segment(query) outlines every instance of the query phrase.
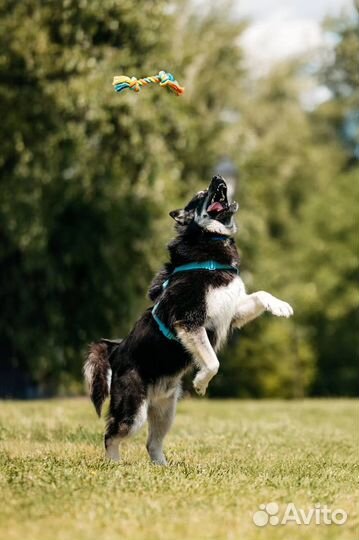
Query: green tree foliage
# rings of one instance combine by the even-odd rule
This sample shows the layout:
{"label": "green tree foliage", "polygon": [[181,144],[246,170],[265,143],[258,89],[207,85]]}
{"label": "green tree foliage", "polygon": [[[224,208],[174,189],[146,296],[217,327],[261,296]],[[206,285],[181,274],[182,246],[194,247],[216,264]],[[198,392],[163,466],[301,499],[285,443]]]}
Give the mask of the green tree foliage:
{"label": "green tree foliage", "polygon": [[359,48],[359,11],[355,18],[351,21],[346,18],[332,19],[328,20],[325,25],[336,37],[337,43],[333,52],[334,58],[330,56],[324,64],[321,71],[321,79],[332,92],[333,98],[324,104],[318,112],[317,121],[322,120],[323,130],[329,127],[333,128],[335,136],[339,136],[346,145],[349,163],[355,166],[356,162],[353,159],[353,152],[357,161],[359,157],[359,76],[358,66]]}
{"label": "green tree foliage", "polygon": [[306,113],[300,105],[300,83],[298,65],[280,66],[254,88],[245,110],[245,146],[240,163],[242,172],[241,197],[243,208],[241,215],[242,229],[238,235],[244,256],[244,275],[251,288],[263,288],[292,301],[296,316],[284,324],[268,317],[242,331],[241,337],[234,338],[226,353],[223,369],[211,391],[223,395],[255,395],[297,397],[309,392],[316,395],[356,395],[358,376],[358,323],[357,308],[359,299],[358,280],[358,248],[356,227],[359,168],[353,155],[355,144],[349,147],[344,136],[345,121],[355,112],[355,69],[359,44],[358,25],[341,21],[333,60],[323,70],[324,81],[332,91],[332,98],[313,113]]}
{"label": "green tree foliage", "polygon": [[[134,304],[136,277],[146,272],[146,261],[142,258],[141,245],[151,234],[152,209],[146,195],[138,196],[144,176],[149,184],[155,176],[157,167],[153,146],[164,138],[146,109],[134,112],[135,104],[114,100],[110,78],[120,64],[125,71],[148,65],[162,44],[158,26],[165,24],[162,2],[143,2],[141,12],[131,9],[132,2],[103,2],[100,10],[98,2],[65,1],[56,3],[44,3],[28,0],[24,2],[2,2],[3,27],[1,48],[7,52],[1,63],[1,94],[3,106],[2,147],[1,261],[6,283],[3,311],[2,355],[31,372],[44,386],[57,385],[62,374],[80,375],[80,349],[86,341],[125,325]],[[153,24],[149,27],[143,22],[153,16]]]}
{"label": "green tree foliage", "polygon": [[[14,1],[1,0],[2,29],[1,40],[0,89],[2,106],[1,141],[2,146],[0,228],[1,239],[2,299],[1,355],[3,363],[18,366],[30,372],[47,390],[80,378],[83,348],[86,343],[103,335],[119,335],[128,330],[144,301],[145,291],[152,273],[159,265],[158,256],[169,236],[167,212],[192,190],[199,178],[208,178],[215,159],[215,138],[220,136],[221,128],[218,111],[226,100],[226,91],[218,92],[219,82],[211,85],[200,76],[228,55],[218,69],[219,76],[229,71],[229,63],[235,63],[234,73],[239,72],[240,51],[233,41],[241,26],[211,15],[200,19],[193,14],[189,5],[181,3],[175,12],[165,1],[139,1],[134,9],[133,1],[64,0],[60,2]],[[188,88],[187,98],[179,100],[159,89],[144,90],[140,96],[114,94],[111,84],[113,75],[121,73],[140,76],[154,73],[169,66]],[[196,50],[196,42],[201,42],[200,55]],[[212,40],[216,34],[224,40]]]}

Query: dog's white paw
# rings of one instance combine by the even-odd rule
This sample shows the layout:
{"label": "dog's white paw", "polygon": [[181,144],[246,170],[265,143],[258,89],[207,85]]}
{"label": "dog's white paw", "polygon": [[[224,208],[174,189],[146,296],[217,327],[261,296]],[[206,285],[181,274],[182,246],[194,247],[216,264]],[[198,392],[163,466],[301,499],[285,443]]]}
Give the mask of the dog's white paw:
{"label": "dog's white paw", "polygon": [[280,317],[284,317],[288,318],[294,314],[293,309],[290,304],[275,297],[269,293],[265,292],[266,291],[261,291],[259,297],[262,304],[266,311],[268,311],[274,315]]}
{"label": "dog's white paw", "polygon": [[147,442],[146,447],[152,462],[153,463],[157,465],[165,466],[167,465],[167,461],[163,451],[162,444],[160,441],[155,438],[150,438]]}
{"label": "dog's white paw", "polygon": [[114,461],[120,461],[119,449],[118,445],[118,441],[117,440],[117,444],[115,440],[115,442],[110,443],[106,449],[106,455],[109,460]]}
{"label": "dog's white paw", "polygon": [[153,464],[163,466],[167,466],[168,464],[168,463],[163,453],[160,453],[162,454],[152,456],[152,455],[150,456]]}
{"label": "dog's white paw", "polygon": [[198,379],[197,375],[193,381],[193,386],[197,394],[201,396],[204,396],[206,392],[208,384],[205,381]]}

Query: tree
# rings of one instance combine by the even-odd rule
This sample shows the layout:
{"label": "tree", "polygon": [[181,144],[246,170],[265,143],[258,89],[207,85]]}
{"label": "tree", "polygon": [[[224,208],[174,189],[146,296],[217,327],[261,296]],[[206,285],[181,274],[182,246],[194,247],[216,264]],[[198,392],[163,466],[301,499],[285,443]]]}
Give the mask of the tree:
{"label": "tree", "polygon": [[358,375],[358,318],[356,312],[359,298],[358,283],[358,253],[355,228],[358,194],[358,166],[353,154],[356,142],[350,146],[343,136],[346,119],[354,115],[356,106],[355,87],[356,73],[353,67],[356,63],[359,39],[356,25],[349,21],[340,24],[339,37],[332,63],[326,66],[324,80],[332,91],[332,98],[313,112],[305,112],[300,105],[300,92],[303,75],[302,63],[279,66],[252,89],[242,120],[245,132],[242,159],[240,163],[242,173],[240,195],[242,204],[240,240],[244,256],[243,274],[251,287],[266,289],[294,304],[295,316],[291,321],[283,323],[267,318],[243,330],[241,337],[234,338],[225,356],[223,371],[212,389],[213,394],[299,397],[309,392],[315,395],[356,395]]}
{"label": "tree", "polygon": [[[3,23],[1,46],[7,53],[0,66],[0,92],[3,104],[0,134],[2,148],[0,222],[1,239],[0,266],[3,275],[1,296],[3,312],[0,335],[2,366],[18,367],[48,392],[70,387],[73,381],[81,381],[82,352],[86,343],[103,335],[120,335],[127,331],[145,302],[145,291],[169,233],[167,212],[178,204],[200,178],[207,179],[215,157],[213,152],[215,136],[220,136],[223,127],[218,117],[221,103],[225,102],[226,90],[216,93],[216,80],[207,87],[205,62],[214,64],[221,59],[219,74],[228,72],[230,63],[241,55],[232,38],[242,27],[228,21],[230,32],[221,18],[196,18],[188,4],[180,4],[177,11],[171,11],[164,0],[139,1],[135,10],[131,1],[91,0],[83,3],[71,0],[54,3],[39,3],[34,0],[16,1],[2,0],[0,6]],[[111,84],[112,76],[118,73],[148,75],[169,66],[186,85],[189,97],[179,100],[157,88],[135,97],[132,93],[119,96],[114,93]],[[195,48],[200,41],[202,50],[200,66]],[[210,42],[218,29],[223,41]],[[181,34],[176,31],[184,23],[188,29]]]}

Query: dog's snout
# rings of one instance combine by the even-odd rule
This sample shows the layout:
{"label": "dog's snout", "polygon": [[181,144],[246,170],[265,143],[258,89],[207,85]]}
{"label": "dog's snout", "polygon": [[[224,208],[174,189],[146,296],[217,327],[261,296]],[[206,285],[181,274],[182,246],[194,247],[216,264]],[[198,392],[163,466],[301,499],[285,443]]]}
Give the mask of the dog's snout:
{"label": "dog's snout", "polygon": [[217,187],[221,185],[222,183],[225,187],[226,185],[225,181],[223,177],[219,175],[214,175],[212,179],[212,183]]}
{"label": "dog's snout", "polygon": [[214,191],[218,191],[220,188],[222,191],[222,192],[226,193],[227,187],[225,181],[223,177],[219,175],[214,175],[216,176],[213,176],[210,187],[210,189]]}
{"label": "dog's snout", "polygon": [[212,177],[212,181],[215,182],[224,182],[224,178],[220,175],[215,175]]}

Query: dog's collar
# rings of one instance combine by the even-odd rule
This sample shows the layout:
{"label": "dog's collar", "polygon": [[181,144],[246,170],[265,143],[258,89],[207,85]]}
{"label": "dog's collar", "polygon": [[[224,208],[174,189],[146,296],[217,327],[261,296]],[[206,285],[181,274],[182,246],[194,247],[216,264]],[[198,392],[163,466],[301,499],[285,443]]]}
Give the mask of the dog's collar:
{"label": "dog's collar", "polygon": [[231,237],[226,235],[221,235],[220,234],[213,236],[209,236],[208,238],[209,240],[220,241],[224,241],[233,239]]}
{"label": "dog's collar", "polygon": [[177,267],[172,271],[171,276],[162,284],[163,290],[167,287],[169,283],[170,277],[176,273],[189,271],[204,270],[212,271],[217,270],[224,270],[234,272],[238,274],[238,268],[231,265],[222,264],[216,261],[211,260],[207,261],[188,263]]}

